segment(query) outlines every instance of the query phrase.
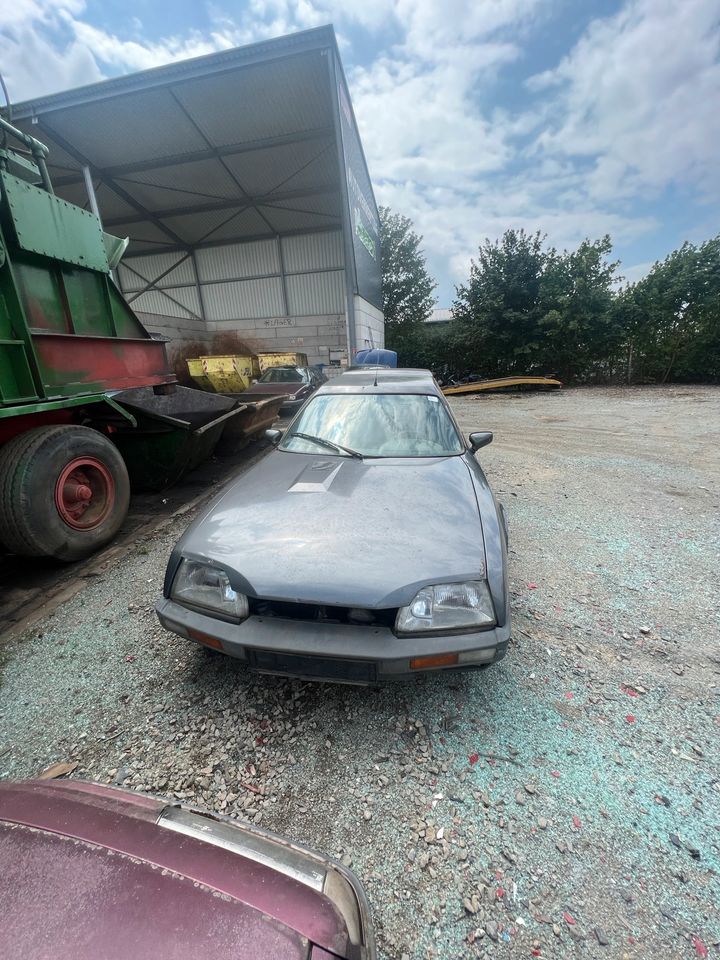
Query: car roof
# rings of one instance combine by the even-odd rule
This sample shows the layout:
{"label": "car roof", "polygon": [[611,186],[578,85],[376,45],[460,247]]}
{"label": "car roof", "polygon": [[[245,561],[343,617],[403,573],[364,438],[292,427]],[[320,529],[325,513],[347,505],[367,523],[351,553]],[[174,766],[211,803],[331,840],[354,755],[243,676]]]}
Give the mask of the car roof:
{"label": "car roof", "polygon": [[372,366],[354,368],[332,379],[318,390],[317,394],[340,393],[370,393],[385,394],[389,393],[406,394],[410,393],[442,396],[442,393],[431,372],[427,369],[413,368],[389,368]]}

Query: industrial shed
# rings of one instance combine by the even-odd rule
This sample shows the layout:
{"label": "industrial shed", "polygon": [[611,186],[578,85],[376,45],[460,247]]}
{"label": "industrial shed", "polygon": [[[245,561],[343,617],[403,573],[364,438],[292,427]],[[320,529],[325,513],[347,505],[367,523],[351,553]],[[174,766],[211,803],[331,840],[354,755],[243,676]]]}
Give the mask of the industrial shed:
{"label": "industrial shed", "polygon": [[151,333],[170,337],[172,349],[193,340],[209,344],[216,333],[234,331],[261,350],[288,349],[307,352],[310,362],[341,365],[359,348],[384,345],[381,287],[378,213],[333,30],[329,26],[121,77],[13,106],[13,122],[51,148],[48,165],[57,194],[86,208],[96,203],[106,231],[131,240],[115,278]]}

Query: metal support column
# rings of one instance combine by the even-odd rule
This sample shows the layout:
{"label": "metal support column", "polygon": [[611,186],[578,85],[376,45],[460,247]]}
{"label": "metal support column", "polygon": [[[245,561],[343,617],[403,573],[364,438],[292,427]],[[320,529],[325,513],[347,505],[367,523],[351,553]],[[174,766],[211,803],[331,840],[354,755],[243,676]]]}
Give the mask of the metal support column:
{"label": "metal support column", "polygon": [[82,169],[86,190],[92,213],[97,217],[102,227],[102,220],[99,209],[94,188],[90,167],[87,165],[83,165]]}
{"label": "metal support column", "polygon": [[284,316],[289,317],[289,304],[284,259],[281,239],[278,233],[276,236],[277,249],[280,271],[284,310]]}
{"label": "metal support column", "polygon": [[340,116],[337,75],[334,52],[329,47],[325,52],[330,80],[333,109],[333,117],[337,148],[338,169],[344,214],[342,218],[344,247],[344,266],[346,293],[346,318],[348,353],[348,364],[352,364],[356,348],[355,309],[354,298],[356,282],[354,275],[354,254],[351,223],[352,213],[349,202]]}
{"label": "metal support column", "polygon": [[190,254],[195,278],[195,282],[200,308],[201,315],[207,331],[207,324],[208,320],[207,315],[206,306],[204,298],[203,291],[199,278],[196,254],[195,250],[193,249]]}

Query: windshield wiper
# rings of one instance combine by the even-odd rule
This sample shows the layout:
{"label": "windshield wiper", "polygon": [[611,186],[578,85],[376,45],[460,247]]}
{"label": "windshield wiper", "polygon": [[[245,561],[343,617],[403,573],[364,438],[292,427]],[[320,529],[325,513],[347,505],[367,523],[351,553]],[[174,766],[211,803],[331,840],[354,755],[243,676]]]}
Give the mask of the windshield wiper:
{"label": "windshield wiper", "polygon": [[299,432],[294,432],[291,438],[296,437],[324,446],[328,448],[343,452],[354,458],[362,460],[364,455],[356,451],[330,440],[323,438],[314,436]]}

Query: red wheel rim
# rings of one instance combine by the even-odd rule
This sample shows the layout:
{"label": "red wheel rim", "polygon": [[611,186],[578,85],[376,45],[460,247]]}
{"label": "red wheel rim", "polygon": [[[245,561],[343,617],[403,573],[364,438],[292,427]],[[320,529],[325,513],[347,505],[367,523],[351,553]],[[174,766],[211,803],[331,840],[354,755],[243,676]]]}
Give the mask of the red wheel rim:
{"label": "red wheel rim", "polygon": [[100,525],[109,514],[115,501],[115,484],[111,473],[105,464],[93,457],[78,457],[69,462],[62,471],[56,483],[54,497],[56,507],[61,518],[67,525],[76,530],[90,530]]}

